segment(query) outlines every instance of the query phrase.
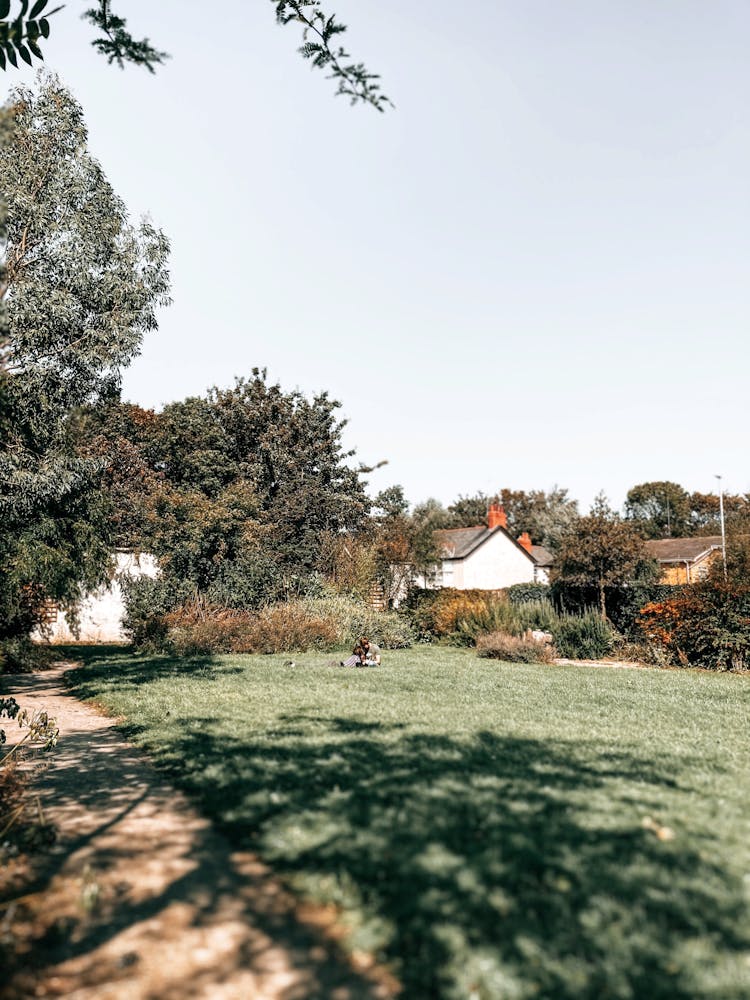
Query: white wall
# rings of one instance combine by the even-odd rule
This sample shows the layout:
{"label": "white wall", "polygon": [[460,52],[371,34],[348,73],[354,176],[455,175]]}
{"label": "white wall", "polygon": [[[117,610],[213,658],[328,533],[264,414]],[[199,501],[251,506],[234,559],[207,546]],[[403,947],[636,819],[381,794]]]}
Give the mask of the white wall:
{"label": "white wall", "polygon": [[154,555],[117,552],[115,575],[109,586],[100,588],[84,597],[80,609],[80,629],[78,635],[73,634],[63,612],[58,612],[55,619],[42,631],[38,631],[34,637],[38,640],[56,643],[83,642],[102,643],[127,641],[122,629],[124,606],[122,590],[117,578],[120,574],[134,578],[145,576],[155,578],[160,573]]}
{"label": "white wall", "polygon": [[416,578],[415,585],[429,589],[450,588],[461,590],[473,589],[492,590],[501,589],[518,583],[535,582],[547,582],[547,571],[535,566],[532,560],[502,531],[497,531],[465,559],[443,560],[442,565],[433,578],[428,580],[421,576]]}
{"label": "white wall", "polygon": [[500,589],[520,583],[533,582],[535,577],[533,560],[499,529],[487,540],[462,561],[463,565],[462,581],[459,589]]}

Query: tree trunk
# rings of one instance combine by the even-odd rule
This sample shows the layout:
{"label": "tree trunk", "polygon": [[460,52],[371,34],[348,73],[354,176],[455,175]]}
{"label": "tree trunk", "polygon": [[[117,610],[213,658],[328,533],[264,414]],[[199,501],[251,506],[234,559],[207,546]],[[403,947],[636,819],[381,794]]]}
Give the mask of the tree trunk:
{"label": "tree trunk", "polygon": [[605,593],[605,587],[604,582],[600,577],[599,584],[599,589],[600,607],[602,618],[605,619],[607,618],[606,608]]}

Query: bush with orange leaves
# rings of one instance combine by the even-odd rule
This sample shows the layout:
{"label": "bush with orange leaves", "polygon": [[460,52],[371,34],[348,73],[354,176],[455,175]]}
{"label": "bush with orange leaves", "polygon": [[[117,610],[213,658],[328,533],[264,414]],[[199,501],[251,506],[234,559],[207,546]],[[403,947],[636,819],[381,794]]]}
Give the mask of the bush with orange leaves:
{"label": "bush with orange leaves", "polygon": [[672,663],[718,670],[742,670],[750,668],[750,586],[712,582],[708,582],[685,587],[682,592],[663,601],[648,603],[639,613],[638,625],[646,640],[667,653]]}
{"label": "bush with orange leaves", "polygon": [[505,594],[501,592],[481,590],[456,590],[449,587],[437,590],[414,593],[410,602],[409,615],[418,635],[424,640],[446,639],[459,644],[473,645],[478,635],[496,631],[519,632],[518,615]]}

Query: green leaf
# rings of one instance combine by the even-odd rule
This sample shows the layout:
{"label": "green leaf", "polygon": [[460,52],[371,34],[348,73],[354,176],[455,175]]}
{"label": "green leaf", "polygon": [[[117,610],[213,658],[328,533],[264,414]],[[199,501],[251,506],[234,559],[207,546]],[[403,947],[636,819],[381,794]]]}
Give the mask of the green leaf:
{"label": "green leaf", "polygon": [[18,63],[15,51],[13,47],[12,43],[8,42],[5,47],[8,59],[12,65],[16,68],[18,68]]}
{"label": "green leaf", "polygon": [[38,0],[31,9],[30,14],[30,18],[33,19],[37,17],[43,10],[47,4],[48,0]]}
{"label": "green leaf", "polygon": [[28,46],[32,53],[40,60],[44,61],[44,57],[42,52],[37,43],[36,39],[29,37],[27,41]]}
{"label": "green leaf", "polygon": [[0,69],[5,70],[6,68],[6,59],[4,51],[2,47],[0,47]]}
{"label": "green leaf", "polygon": [[19,43],[17,47],[19,54],[24,61],[30,66],[32,65],[32,58],[30,53],[27,47],[23,43]]}
{"label": "green leaf", "polygon": [[44,38],[48,38],[50,31],[49,23],[47,18],[40,18],[39,25],[41,33]]}
{"label": "green leaf", "polygon": [[28,10],[29,0],[21,0],[21,11],[19,16],[19,20],[23,19],[26,15]]}
{"label": "green leaf", "polygon": [[4,19],[8,17],[10,10],[10,0],[0,0],[0,19]]}

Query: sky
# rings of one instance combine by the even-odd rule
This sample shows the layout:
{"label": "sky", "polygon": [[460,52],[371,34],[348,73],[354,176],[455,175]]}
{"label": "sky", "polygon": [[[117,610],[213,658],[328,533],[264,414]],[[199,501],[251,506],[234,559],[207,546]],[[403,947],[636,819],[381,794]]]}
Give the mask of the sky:
{"label": "sky", "polygon": [[[750,491],[747,451],[750,295],[750,61],[747,57],[750,7],[745,0],[445,0],[340,0],[330,9],[349,26],[345,40],[353,55],[379,74],[396,107],[383,114],[333,96],[333,84],[296,55],[297,27],[277,28],[270,0],[224,0],[218,18],[199,0],[119,0],[114,9],[173,58],[156,73],[111,67],[88,46],[93,32],[78,16],[88,3],[72,0],[54,19],[44,56],[84,107],[92,151],[135,218],[146,213],[172,240],[173,303],[124,377],[124,397],[151,408],[226,384],[260,366],[286,389],[328,393],[342,403],[346,442],[364,463],[389,462],[369,478],[372,493],[399,482],[412,502],[500,490],[566,487],[584,510],[602,489],[618,507],[633,484],[666,478],[703,493],[716,489],[716,473],[730,492]],[[0,80],[3,90],[34,75],[25,69]]]}

